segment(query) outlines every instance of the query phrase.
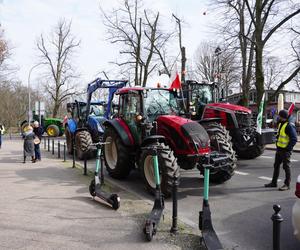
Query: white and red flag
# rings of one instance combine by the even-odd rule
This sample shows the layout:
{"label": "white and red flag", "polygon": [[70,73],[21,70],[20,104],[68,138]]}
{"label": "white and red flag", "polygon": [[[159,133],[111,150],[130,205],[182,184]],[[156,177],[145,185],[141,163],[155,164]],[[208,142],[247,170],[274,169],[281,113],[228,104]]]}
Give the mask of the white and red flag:
{"label": "white and red flag", "polygon": [[171,74],[170,79],[170,89],[181,89],[181,83],[178,71],[177,72],[177,68],[175,65],[174,69]]}
{"label": "white and red flag", "polygon": [[288,111],[288,115],[290,116],[292,114],[295,107],[295,103],[292,103],[289,108]]}

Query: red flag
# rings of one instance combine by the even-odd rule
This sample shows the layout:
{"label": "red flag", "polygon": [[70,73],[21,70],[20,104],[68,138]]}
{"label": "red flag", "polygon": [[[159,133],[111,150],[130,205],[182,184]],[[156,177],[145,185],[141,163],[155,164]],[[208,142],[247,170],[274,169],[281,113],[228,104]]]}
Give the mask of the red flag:
{"label": "red flag", "polygon": [[288,115],[291,115],[292,114],[295,107],[295,103],[292,103],[289,108],[288,111]]}
{"label": "red flag", "polygon": [[170,89],[181,89],[181,83],[179,75],[177,70],[176,67],[175,68],[174,73],[173,71],[171,75],[170,82],[171,82]]}

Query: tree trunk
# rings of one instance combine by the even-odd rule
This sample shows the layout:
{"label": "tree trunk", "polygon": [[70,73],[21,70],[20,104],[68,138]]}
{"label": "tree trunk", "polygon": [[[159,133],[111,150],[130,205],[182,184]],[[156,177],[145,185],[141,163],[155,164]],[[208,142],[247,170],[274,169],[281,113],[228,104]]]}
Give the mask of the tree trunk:
{"label": "tree trunk", "polygon": [[185,81],[186,65],[186,51],[184,46],[182,46],[181,49],[181,58],[182,56],[181,61],[181,82],[184,83]]}
{"label": "tree trunk", "polygon": [[264,46],[262,38],[262,18],[261,20],[262,14],[262,0],[256,0],[256,12],[255,10],[256,16],[255,39],[256,44],[255,49],[255,59],[256,65],[255,72],[256,84],[255,82],[257,93],[257,107],[259,107],[264,91],[264,82],[263,61],[263,48]]}

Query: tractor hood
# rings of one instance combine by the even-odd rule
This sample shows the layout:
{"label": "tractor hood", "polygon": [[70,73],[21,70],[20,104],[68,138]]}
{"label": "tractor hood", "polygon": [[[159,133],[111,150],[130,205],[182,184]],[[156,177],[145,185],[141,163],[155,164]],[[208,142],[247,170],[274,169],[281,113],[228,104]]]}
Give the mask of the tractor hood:
{"label": "tractor hood", "polygon": [[169,115],[160,115],[157,119],[158,134],[165,136],[166,140],[172,145],[172,147],[177,155],[184,154],[205,154],[210,152],[210,142],[209,137],[205,129],[198,123],[189,119],[177,116]]}
{"label": "tractor hood", "polygon": [[209,104],[205,107],[211,107],[223,109],[231,110],[235,112],[237,112],[237,111],[246,113],[251,114],[252,112],[251,110],[245,107],[241,106],[228,103],[213,103]]}

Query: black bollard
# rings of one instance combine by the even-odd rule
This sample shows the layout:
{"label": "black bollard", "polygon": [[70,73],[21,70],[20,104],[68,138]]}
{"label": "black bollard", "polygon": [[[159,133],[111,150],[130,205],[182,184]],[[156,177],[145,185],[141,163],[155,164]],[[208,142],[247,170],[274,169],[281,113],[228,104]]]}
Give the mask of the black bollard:
{"label": "black bollard", "polygon": [[48,136],[48,153],[50,150],[50,138]]}
{"label": "black bollard", "polygon": [[58,143],[58,158],[60,158],[60,140]]}
{"label": "black bollard", "polygon": [[274,205],[273,204],[273,209],[275,212],[272,216],[271,218],[273,222],[273,250],[280,250],[280,233],[281,226],[280,224],[283,220],[282,216],[279,213],[281,209],[280,205],[276,205],[278,204]]}
{"label": "black bollard", "polygon": [[73,138],[73,159],[72,157],[73,161],[73,166],[71,167],[75,168],[75,153],[76,149],[75,151],[76,148],[75,141]]}
{"label": "black bollard", "polygon": [[54,155],[54,139],[52,139],[52,155]]}
{"label": "black bollard", "polygon": [[64,141],[63,150],[63,157],[64,161],[63,159],[64,163],[66,160],[66,144]]}
{"label": "black bollard", "polygon": [[172,226],[170,230],[170,231],[172,234],[176,234],[178,230],[177,224],[177,220],[178,202],[177,192],[178,186],[178,178],[175,176],[173,176],[172,189],[172,198],[173,202],[172,213]]}
{"label": "black bollard", "polygon": [[84,161],[84,173],[82,174],[87,175],[87,156],[85,152]]}

